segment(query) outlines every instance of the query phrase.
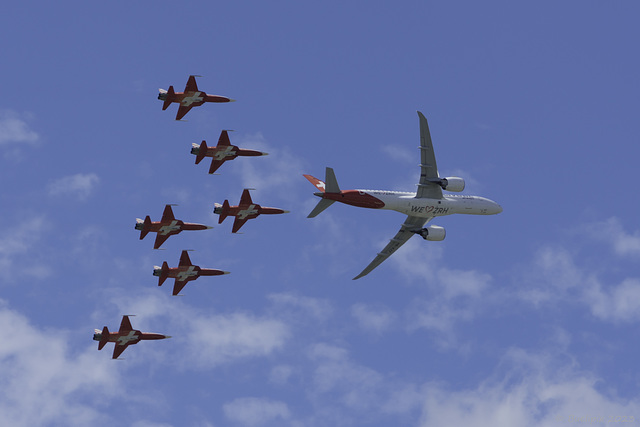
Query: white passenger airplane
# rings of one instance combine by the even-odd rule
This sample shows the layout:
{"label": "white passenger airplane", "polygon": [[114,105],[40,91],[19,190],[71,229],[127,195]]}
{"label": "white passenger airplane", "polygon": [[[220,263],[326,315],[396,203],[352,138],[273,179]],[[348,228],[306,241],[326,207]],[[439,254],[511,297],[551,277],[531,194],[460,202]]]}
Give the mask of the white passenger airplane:
{"label": "white passenger airplane", "polygon": [[502,207],[492,200],[477,196],[443,194],[442,190],[457,192],[464,191],[465,181],[458,177],[439,177],[434,151],[427,121],[423,114],[418,111],[420,130],[421,173],[417,193],[375,190],[351,190],[341,191],[332,168],[326,167],[325,183],[310,175],[303,175],[321,191],[313,194],[322,198],[317,205],[307,217],[311,218],[316,216],[336,201],[355,206],[367,208],[394,210],[408,215],[399,232],[362,272],[353,279],[358,279],[368,274],[397,250],[415,234],[422,236],[425,240],[440,241],[445,238],[445,228],[433,225],[423,228],[425,224],[435,217],[456,214],[491,215],[502,212]]}

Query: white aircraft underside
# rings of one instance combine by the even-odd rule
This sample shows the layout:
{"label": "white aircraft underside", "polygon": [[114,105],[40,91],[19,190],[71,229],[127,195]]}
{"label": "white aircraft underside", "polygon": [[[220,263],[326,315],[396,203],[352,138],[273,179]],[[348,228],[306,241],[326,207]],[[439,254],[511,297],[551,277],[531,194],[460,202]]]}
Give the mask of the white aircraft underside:
{"label": "white aircraft underside", "polygon": [[314,217],[336,201],[359,207],[394,210],[407,215],[406,219],[397,233],[386,246],[374,259],[354,280],[362,277],[368,274],[390,256],[416,233],[427,240],[444,240],[445,230],[441,227],[433,226],[422,228],[434,217],[456,214],[491,215],[502,212],[502,207],[497,203],[484,197],[452,194],[442,194],[443,190],[458,192],[464,190],[464,179],[456,177],[441,178],[438,173],[436,160],[427,121],[422,113],[418,112],[420,124],[420,166],[421,170],[417,193],[376,190],[355,190],[341,191],[332,168],[326,168],[325,183],[309,175],[304,176],[322,192],[314,194],[322,198],[308,217]]}

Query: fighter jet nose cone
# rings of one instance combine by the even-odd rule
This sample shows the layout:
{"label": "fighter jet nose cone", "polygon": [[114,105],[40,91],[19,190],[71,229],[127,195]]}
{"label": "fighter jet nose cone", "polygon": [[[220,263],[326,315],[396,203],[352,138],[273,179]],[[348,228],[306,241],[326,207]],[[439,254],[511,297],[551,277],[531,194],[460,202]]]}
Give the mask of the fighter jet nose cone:
{"label": "fighter jet nose cone", "polygon": [[165,339],[172,338],[172,336],[165,335]]}
{"label": "fighter jet nose cone", "polygon": [[236,102],[236,100],[234,99],[229,98],[229,102]]}

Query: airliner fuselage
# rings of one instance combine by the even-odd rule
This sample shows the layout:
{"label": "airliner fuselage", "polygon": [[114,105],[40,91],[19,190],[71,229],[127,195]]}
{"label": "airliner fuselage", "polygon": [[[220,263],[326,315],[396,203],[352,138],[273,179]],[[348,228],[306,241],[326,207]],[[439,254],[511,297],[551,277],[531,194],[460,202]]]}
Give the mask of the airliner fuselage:
{"label": "airliner fuselage", "polygon": [[442,199],[416,198],[416,193],[379,190],[359,190],[346,190],[336,194],[326,193],[315,193],[316,195],[353,206],[368,208],[393,210],[408,215],[427,218],[455,214],[492,215],[502,212],[502,207],[490,199],[478,196],[444,194]]}

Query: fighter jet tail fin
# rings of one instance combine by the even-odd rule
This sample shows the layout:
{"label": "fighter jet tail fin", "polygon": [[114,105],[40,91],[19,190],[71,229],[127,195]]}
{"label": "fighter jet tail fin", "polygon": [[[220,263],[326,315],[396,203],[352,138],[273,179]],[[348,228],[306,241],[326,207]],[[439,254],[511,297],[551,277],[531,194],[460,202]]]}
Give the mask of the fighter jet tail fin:
{"label": "fighter jet tail fin", "polygon": [[107,326],[104,326],[104,327],[102,331],[100,342],[99,340],[98,350],[100,350],[105,346],[108,341],[109,337],[109,331]]}
{"label": "fighter jet tail fin", "polygon": [[336,201],[327,199],[321,199],[314,209],[310,213],[307,218],[312,218],[316,216],[333,204]]}
{"label": "fighter jet tail fin", "polygon": [[207,153],[208,147],[205,140],[203,140],[200,145],[198,153],[196,157],[195,164],[198,164],[203,160]]}
{"label": "fighter jet tail fin", "polygon": [[160,274],[159,279],[158,286],[162,286],[162,285],[168,277],[169,273],[169,268],[168,264],[165,260],[162,265]]}
{"label": "fighter jet tail fin", "polygon": [[228,200],[225,200],[223,204],[215,203],[214,212],[214,213],[219,215],[219,223],[220,225],[229,214],[230,206]]}
{"label": "fighter jet tail fin", "polygon": [[173,101],[175,97],[175,92],[173,86],[169,86],[169,88],[165,96],[162,110],[166,110]]}
{"label": "fighter jet tail fin", "polygon": [[147,215],[143,223],[142,230],[141,228],[140,240],[144,239],[145,236],[150,232],[151,228],[151,221],[150,216]]}

